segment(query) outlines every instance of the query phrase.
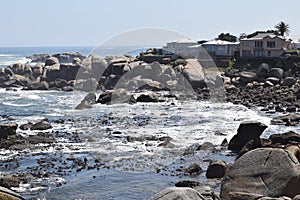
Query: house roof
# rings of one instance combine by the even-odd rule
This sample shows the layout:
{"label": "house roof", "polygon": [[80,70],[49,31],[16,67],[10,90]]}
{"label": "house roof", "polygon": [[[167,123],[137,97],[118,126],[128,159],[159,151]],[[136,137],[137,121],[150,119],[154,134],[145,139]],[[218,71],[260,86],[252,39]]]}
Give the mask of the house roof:
{"label": "house roof", "polygon": [[213,40],[206,42],[201,45],[236,45],[240,43],[238,42],[232,42],[220,40]]}
{"label": "house roof", "polygon": [[281,39],[285,39],[285,38],[284,36],[276,35],[272,33],[258,33],[258,34],[250,38],[245,38],[240,40],[257,40],[262,39],[266,37],[274,38],[277,37]]}
{"label": "house roof", "polygon": [[169,43],[193,43],[197,44],[197,42],[187,38],[183,38],[175,40],[168,42]]}

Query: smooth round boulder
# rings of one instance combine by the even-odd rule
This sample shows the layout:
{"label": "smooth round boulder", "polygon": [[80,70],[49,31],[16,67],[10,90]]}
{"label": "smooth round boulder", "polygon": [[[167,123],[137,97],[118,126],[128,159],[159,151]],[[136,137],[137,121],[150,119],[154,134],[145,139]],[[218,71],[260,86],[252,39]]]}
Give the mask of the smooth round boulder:
{"label": "smooth round boulder", "polygon": [[239,192],[259,194],[268,197],[279,197],[286,196],[292,198],[300,193],[300,182],[299,178],[300,172],[300,164],[296,157],[288,150],[272,148],[259,148],[246,153],[236,160],[233,165],[229,167],[227,171],[221,187],[221,192],[220,196],[222,200],[230,200],[230,193]]}
{"label": "smooth round boulder", "polygon": [[282,79],[284,71],[282,70],[284,69],[278,68],[272,68],[271,70],[270,68],[269,75],[268,76],[270,77],[274,77],[280,79]]}
{"label": "smooth round boulder", "polygon": [[257,76],[259,77],[263,77],[263,78],[267,77],[267,76],[269,72],[269,65],[265,63],[262,63],[256,71]]}

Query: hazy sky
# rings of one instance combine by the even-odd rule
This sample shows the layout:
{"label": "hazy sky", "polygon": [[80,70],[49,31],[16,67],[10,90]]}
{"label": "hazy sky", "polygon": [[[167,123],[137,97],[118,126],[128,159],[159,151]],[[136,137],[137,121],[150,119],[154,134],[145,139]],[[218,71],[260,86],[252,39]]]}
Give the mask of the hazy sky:
{"label": "hazy sky", "polygon": [[183,1],[171,0],[0,0],[0,46],[90,46],[94,46],[117,34],[136,29],[146,27],[153,27],[177,31],[195,40],[208,39],[212,39],[222,32],[229,32],[236,35],[240,35],[240,33],[250,33],[257,30],[261,30],[272,29],[278,22],[283,21],[289,24],[291,28],[291,35],[300,35],[300,24],[299,20],[300,8],[300,0],[294,0],[287,1],[277,0],[252,0],[248,1],[232,0],[187,0]]}

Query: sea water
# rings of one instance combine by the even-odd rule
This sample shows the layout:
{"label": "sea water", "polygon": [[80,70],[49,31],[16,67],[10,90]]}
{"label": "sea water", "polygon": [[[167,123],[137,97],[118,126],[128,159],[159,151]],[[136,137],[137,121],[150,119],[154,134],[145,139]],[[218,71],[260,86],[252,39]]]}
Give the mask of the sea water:
{"label": "sea water", "polygon": [[[37,159],[43,157],[49,159],[63,158],[68,156],[99,159],[107,166],[98,170],[85,170],[81,172],[72,172],[64,176],[56,176],[45,179],[35,180],[38,184],[23,184],[19,187],[14,189],[28,198],[63,199],[146,199],[162,189],[173,186],[176,181],[192,178],[176,175],[176,169],[180,166],[187,166],[192,163],[197,163],[205,170],[208,164],[205,160],[216,159],[233,162],[234,157],[227,156],[227,152],[215,154],[208,151],[201,151],[194,154],[184,154],[185,150],[205,142],[209,142],[218,145],[225,139],[230,140],[235,133],[240,123],[249,120],[257,120],[269,126],[264,133],[264,138],[274,133],[280,133],[290,130],[299,131],[300,128],[271,125],[272,115],[268,116],[256,110],[251,110],[243,106],[230,103],[219,103],[207,101],[169,99],[165,102],[155,103],[119,104],[107,105],[97,104],[87,111],[73,109],[87,93],[76,91],[71,92],[51,91],[8,91],[0,88],[0,123],[15,121],[19,124],[30,122],[37,122],[45,118],[53,122],[60,119],[70,120],[70,123],[59,124],[53,123],[53,131],[59,131],[63,130],[67,133],[52,147],[40,150],[18,151],[1,150],[1,163],[14,159],[18,160],[18,165],[10,162],[11,167],[7,169],[0,165],[2,173],[17,173],[26,172],[27,167],[38,166]],[[67,51],[78,51],[87,56],[92,48],[83,48],[32,48],[24,49],[15,48],[1,49],[0,55],[5,54],[7,60],[1,63],[19,61],[33,53],[57,53]],[[145,137],[152,138],[169,137],[176,148],[166,148],[159,146],[160,140],[140,140],[129,142],[128,137],[141,138]],[[219,188],[219,182],[207,181],[204,174],[191,179],[204,182],[214,188]],[[80,141],[76,142],[68,140],[68,133],[78,132]],[[18,133],[25,137],[37,133],[33,131],[24,131],[17,129]],[[125,50],[109,49],[112,55]],[[59,182],[67,183],[56,187]],[[108,123],[102,124],[103,120],[107,119]],[[121,134],[116,135],[112,133],[116,131]],[[46,172],[52,170],[45,167]]]}

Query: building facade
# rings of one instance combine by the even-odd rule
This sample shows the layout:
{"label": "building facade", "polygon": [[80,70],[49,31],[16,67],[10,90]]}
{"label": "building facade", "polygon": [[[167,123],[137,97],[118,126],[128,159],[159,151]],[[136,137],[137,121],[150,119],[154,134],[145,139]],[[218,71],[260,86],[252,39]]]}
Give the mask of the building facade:
{"label": "building facade", "polygon": [[285,52],[289,45],[289,42],[285,37],[268,33],[258,33],[257,35],[250,38],[245,38],[240,40],[240,56],[243,57],[279,57]]}

